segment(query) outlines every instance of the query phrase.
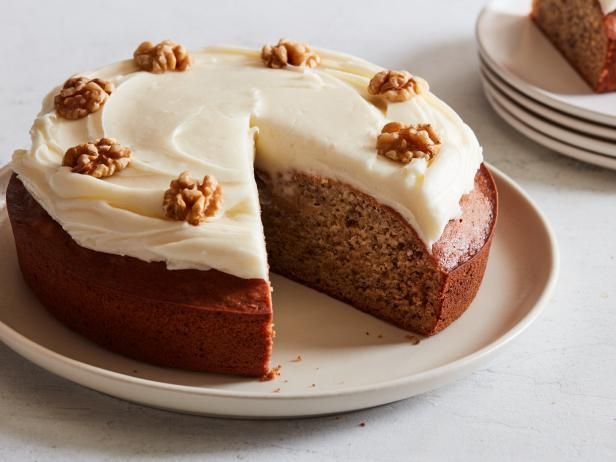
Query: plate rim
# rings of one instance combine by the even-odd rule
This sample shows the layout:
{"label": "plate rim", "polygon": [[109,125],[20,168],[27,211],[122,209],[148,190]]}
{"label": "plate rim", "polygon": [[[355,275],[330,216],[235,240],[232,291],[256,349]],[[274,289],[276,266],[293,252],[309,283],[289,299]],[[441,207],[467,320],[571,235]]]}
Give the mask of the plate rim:
{"label": "plate rim", "polygon": [[[481,78],[485,87],[484,91],[492,93],[496,95],[497,102],[513,116],[517,119],[526,124],[514,111],[518,111],[522,112],[528,116],[530,123],[535,121],[541,124],[549,125],[557,130],[566,131],[566,127],[560,126],[551,122],[544,117],[536,114],[515,101],[493,84],[488,77],[484,76],[482,71]],[[577,144],[569,138],[557,138],[557,136],[549,133],[542,128],[540,130],[539,125],[533,125],[531,128],[545,136],[576,149],[586,152],[593,155],[615,160],[616,162],[616,150],[613,155],[593,149],[584,148]],[[576,136],[583,138],[588,138],[588,141],[600,141],[577,132]],[[611,144],[616,148],[616,140],[612,141],[606,141],[600,140],[604,143]]]}
{"label": "plate rim", "polygon": [[[616,170],[616,158],[608,155],[592,152],[570,144],[565,143],[530,126],[511,113],[508,109],[504,107],[489,94],[484,87],[484,93],[491,107],[501,118],[506,123],[523,136],[551,151],[570,158],[610,170]],[[577,152],[573,154],[564,151],[566,150]],[[511,123],[509,119],[514,119],[515,123]],[[482,82],[484,86],[490,85]]]}
{"label": "plate rim", "polygon": [[[225,390],[176,384],[136,377],[89,364],[63,355],[39,344],[0,321],[0,340],[23,357],[43,368],[70,381],[97,390],[95,388],[61,374],[41,363],[43,358],[60,367],[69,367],[122,384],[144,387],[155,390],[214,398],[225,398],[237,400],[262,400],[283,401],[324,399],[334,397],[351,397],[355,395],[394,390],[417,383],[421,383],[461,372],[497,352],[517,337],[536,320],[545,307],[557,283],[560,265],[560,255],[556,238],[550,224],[544,214],[524,190],[506,174],[490,164],[486,163],[493,174],[516,192],[524,200],[541,224],[548,242],[549,260],[549,272],[545,282],[532,307],[508,331],[480,349],[446,364],[408,376],[344,389],[319,392],[297,392],[274,394],[267,392],[253,392]],[[24,348],[39,354],[34,360],[20,350]],[[9,164],[0,170],[0,177],[11,170]],[[4,206],[0,201],[0,211]]]}
{"label": "plate rim", "polygon": [[[532,85],[500,65],[488,52],[483,44],[482,35],[480,31],[482,23],[496,4],[512,0],[492,0],[481,9],[475,24],[475,38],[480,53],[497,73],[506,81],[521,92],[544,104],[573,116],[612,127],[616,127],[616,117],[610,116],[604,113],[583,107],[571,105],[550,96],[550,93]],[[530,6],[530,1],[526,0]]]}
{"label": "plate rim", "polygon": [[[554,124],[564,128],[575,130],[582,134],[579,129],[580,127],[591,127],[587,130],[597,130],[606,132],[610,132],[610,135],[604,134],[602,135],[597,132],[591,132],[591,134],[586,136],[613,143],[616,142],[616,127],[578,117],[543,103],[522,92],[504,80],[490,65],[479,52],[479,64],[480,72],[485,75],[492,85],[528,111],[537,116],[541,117]],[[560,117],[562,119],[557,121],[556,117]],[[567,120],[566,124],[561,120]]]}

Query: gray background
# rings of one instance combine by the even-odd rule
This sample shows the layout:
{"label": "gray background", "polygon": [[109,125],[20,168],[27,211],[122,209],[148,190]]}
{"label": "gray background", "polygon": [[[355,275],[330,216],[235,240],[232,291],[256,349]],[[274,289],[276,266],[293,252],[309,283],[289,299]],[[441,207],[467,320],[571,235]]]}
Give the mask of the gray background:
{"label": "gray background", "polygon": [[71,74],[130,56],[140,40],[172,38],[190,48],[217,43],[259,46],[284,36],[361,56],[387,67],[408,69],[427,78],[433,90],[451,104],[476,131],[488,160],[518,181],[538,203],[554,226],[562,253],[561,278],[544,316],[488,368],[454,384],[416,398],[370,410],[327,418],[276,422],[234,421],[184,416],[140,407],[98,394],[47,373],[0,345],[0,460],[196,460],[211,459],[284,461],[317,460],[389,461],[402,460],[607,460],[616,458],[616,237],[616,173],[568,160],[525,139],[502,122],[488,106],[481,92],[473,30],[483,1],[415,1],[361,2],[321,1],[285,2],[125,1],[33,1],[3,0],[0,23],[3,63],[0,99],[0,163],[6,162],[14,149],[29,146],[28,130],[46,92]]}

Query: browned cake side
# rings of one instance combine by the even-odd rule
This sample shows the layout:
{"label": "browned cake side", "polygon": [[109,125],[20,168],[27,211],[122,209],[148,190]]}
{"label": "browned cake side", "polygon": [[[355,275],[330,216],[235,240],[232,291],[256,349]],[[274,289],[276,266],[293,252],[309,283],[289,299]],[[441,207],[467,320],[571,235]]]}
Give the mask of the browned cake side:
{"label": "browned cake side", "polygon": [[[262,377],[267,372],[272,343],[272,316],[269,284],[262,280],[246,280],[216,271],[167,270],[164,263],[147,263],[134,258],[97,252],[79,246],[42,208],[27,191],[17,177],[13,175],[7,193],[7,202],[20,264],[25,280],[50,312],[69,327],[109,349],[150,363],[187,369]],[[397,213],[347,185],[335,181],[298,174],[284,181],[259,180],[264,225],[271,265],[274,270],[352,304],[358,308],[406,329],[429,335],[441,330],[462,314],[475,295],[484,273],[497,212],[496,189],[489,173],[483,165],[476,177],[475,190],[461,199],[462,218],[451,221],[430,255],[411,227]]]}
{"label": "browned cake side", "polygon": [[21,270],[27,283],[51,313],[67,326],[107,348],[127,356],[155,364],[192,370],[216,372],[250,376],[262,376],[268,372],[272,343],[272,315],[269,284],[265,280],[239,278],[217,271],[167,270],[164,263],[148,263],[134,258],[97,252],[79,246],[43,209],[31,196],[14,174],[7,189],[7,204]]}
{"label": "browned cake side", "polygon": [[475,296],[484,273],[497,214],[497,195],[493,180],[486,167],[482,166],[475,178],[475,189],[461,199],[462,215],[460,219],[450,221],[431,255],[415,232],[397,212],[378,203],[370,197],[343,183],[300,173],[273,178],[261,173],[257,174],[269,262],[272,270],[347,302],[360,309],[405,329],[427,335],[440,331],[461,315]]}
{"label": "browned cake side", "polygon": [[595,0],[534,0],[531,17],[535,23],[563,55],[596,92],[606,92],[616,90],[616,12],[604,16],[599,3]]}

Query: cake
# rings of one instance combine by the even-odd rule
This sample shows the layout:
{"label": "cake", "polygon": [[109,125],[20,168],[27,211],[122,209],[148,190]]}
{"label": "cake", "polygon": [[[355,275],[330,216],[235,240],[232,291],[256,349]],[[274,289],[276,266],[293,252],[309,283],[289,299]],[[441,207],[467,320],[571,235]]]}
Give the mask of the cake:
{"label": "cake", "polygon": [[23,278],[50,313],[70,328],[110,350],[152,364],[182,369],[271,378],[270,360],[274,335],[269,270],[280,273],[403,329],[423,335],[434,335],[460,317],[476,295],[484,273],[497,215],[497,192],[475,135],[457,114],[429,91],[428,82],[405,71],[386,70],[355,57],[285,40],[260,50],[213,46],[190,53],[172,41],[140,44],[132,58],[70,79],[48,95],[31,131],[32,147],[14,152],[6,200]]}
{"label": "cake", "polygon": [[531,15],[533,21],[583,78],[595,92],[608,92],[616,90],[616,0],[534,0]]}

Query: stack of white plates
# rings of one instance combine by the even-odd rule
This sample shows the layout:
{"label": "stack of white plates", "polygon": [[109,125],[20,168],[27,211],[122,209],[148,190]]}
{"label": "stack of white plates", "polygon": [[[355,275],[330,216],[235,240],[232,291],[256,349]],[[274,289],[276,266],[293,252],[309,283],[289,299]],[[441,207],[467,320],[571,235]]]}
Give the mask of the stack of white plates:
{"label": "stack of white plates", "polygon": [[529,138],[559,153],[587,162],[616,170],[616,92],[596,95],[532,22],[529,17],[531,0],[495,0],[483,10],[478,20],[476,32],[481,64],[481,76],[485,93],[492,107],[507,123]]}

